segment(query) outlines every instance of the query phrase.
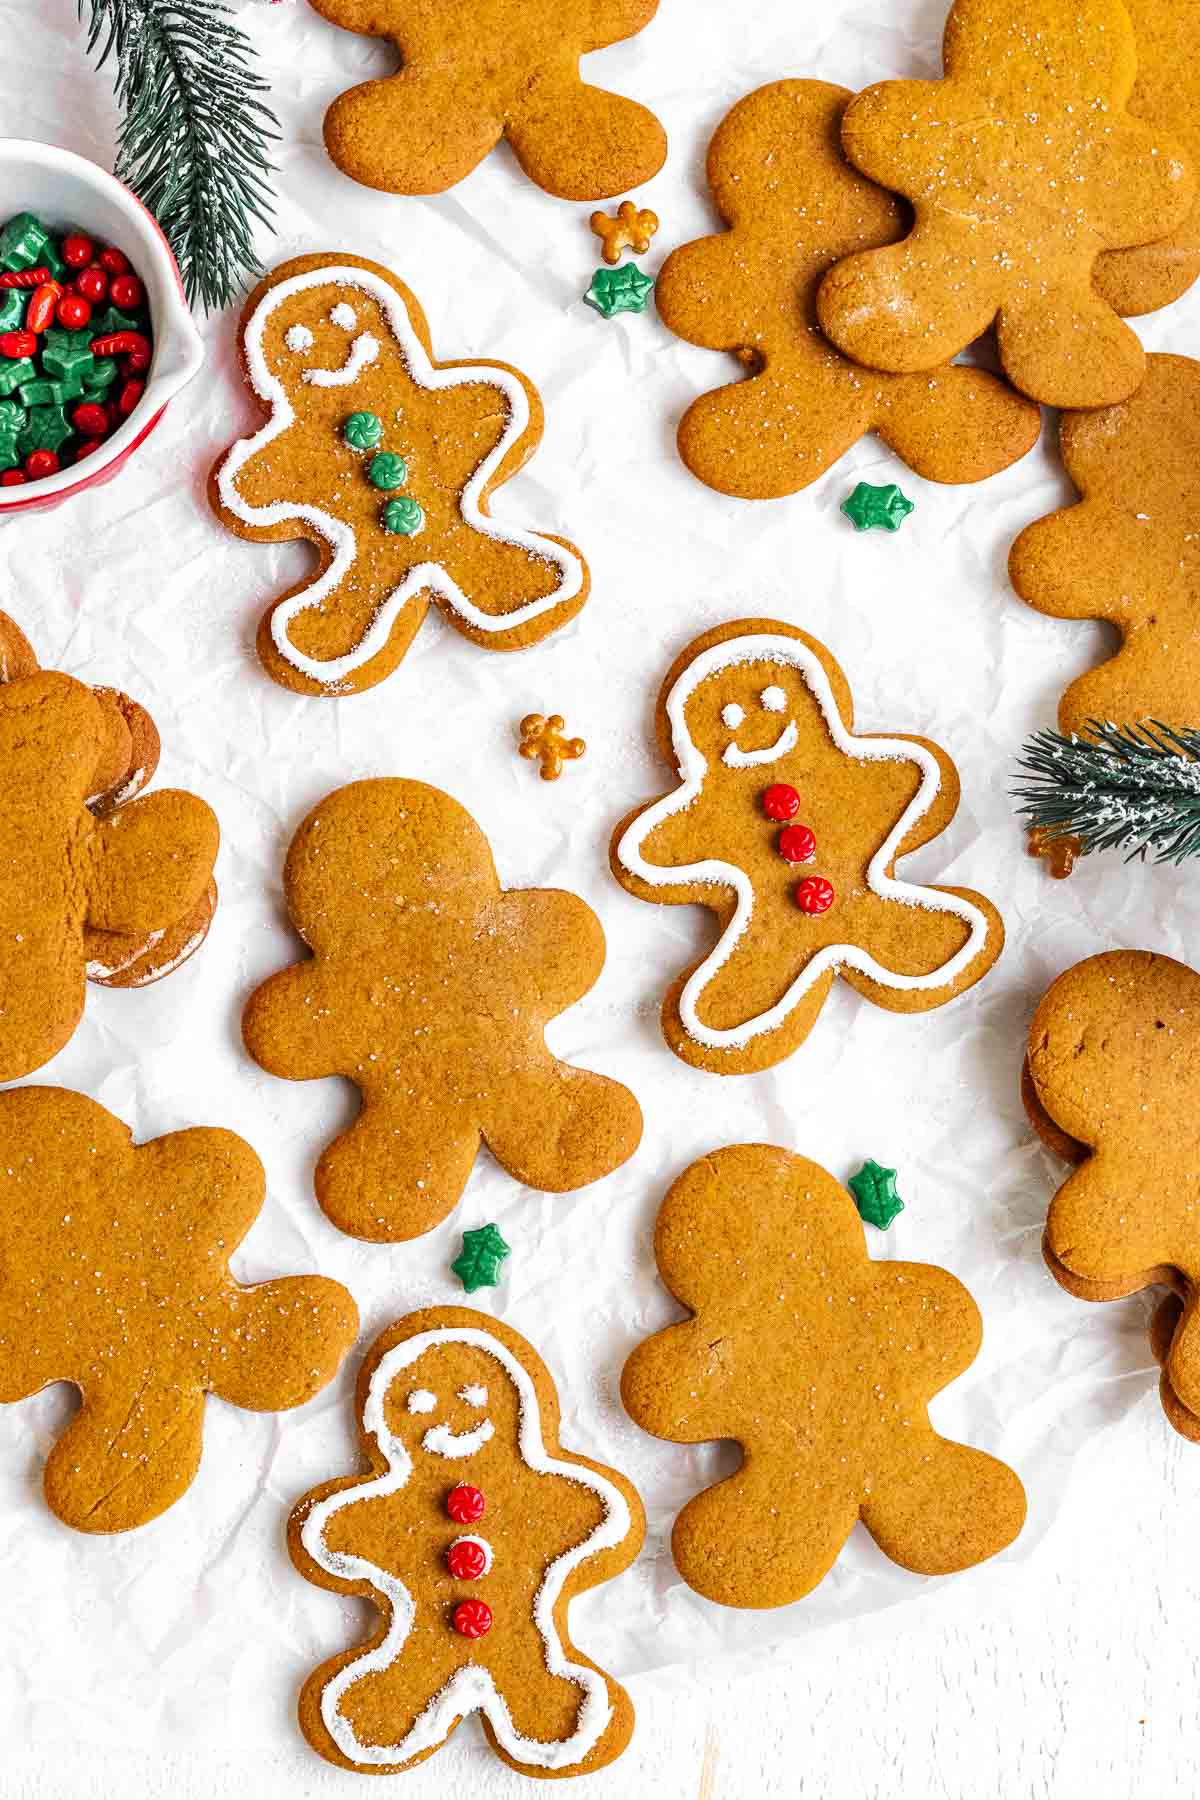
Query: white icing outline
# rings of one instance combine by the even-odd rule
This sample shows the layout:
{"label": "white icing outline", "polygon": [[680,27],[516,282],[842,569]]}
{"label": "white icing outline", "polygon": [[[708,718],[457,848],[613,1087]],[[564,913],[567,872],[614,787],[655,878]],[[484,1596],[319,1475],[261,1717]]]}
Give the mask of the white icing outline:
{"label": "white icing outline", "polygon": [[[401,610],[423,590],[432,590],[465,621],[482,632],[508,632],[568,603],[582,591],[583,561],[566,547],[536,533],[496,522],[481,511],[481,496],[491,476],[529,426],[529,402],[523,382],[502,368],[476,366],[435,369],[414,329],[401,296],[378,275],[352,266],[332,265],[286,279],[268,290],[249,321],[244,334],[244,356],[253,391],[273,409],[267,422],[254,436],[235,442],[217,473],[216,486],[222,506],[242,522],[259,527],[299,521],[309,524],[331,548],[330,566],[315,582],[273,610],[270,629],[275,646],[287,662],[322,685],[332,687],[381,651]],[[500,391],[507,402],[509,422],[499,441],[472,473],[459,497],[463,521],[487,537],[519,547],[558,568],[562,578],[556,590],[497,616],[480,611],[437,562],[414,565],[401,584],[381,604],[356,648],[342,656],[322,661],[308,657],[291,642],[287,629],[299,613],[322,604],[352,569],[358,551],[354,531],[315,504],[280,501],[252,507],[237,493],[236,478],[246,463],[295,423],[295,413],[280,380],[270,372],[261,346],[265,327],[277,307],[297,294],[325,284],[351,286],[369,294],[379,303],[398,341],[409,375],[421,388],[441,390],[464,384],[486,383]],[[350,362],[341,371],[305,370],[305,380],[328,387],[354,378],[347,374],[362,338],[352,346]]]}
{"label": "white icing outline", "polygon": [[[979,909],[957,896],[899,880],[885,872],[901,841],[928,811],[941,787],[938,759],[920,744],[886,737],[860,738],[845,728],[823,664],[800,640],[777,634],[751,633],[712,646],[690,662],[673,687],[665,703],[682,786],[643,811],[622,834],[615,853],[622,867],[652,887],[713,883],[732,888],[737,896],[734,915],[712,951],[691,975],[680,994],[678,1010],[685,1031],[697,1042],[711,1049],[737,1049],[783,1024],[808,989],[826,972],[851,967],[886,986],[905,991],[934,989],[952,984],[985,947],[990,923]],[[878,897],[957,916],[970,926],[966,944],[940,968],[924,975],[904,975],[883,968],[868,952],[855,945],[828,945],[813,957],[776,1004],[740,1026],[719,1029],[705,1026],[696,1011],[705,988],[728,960],[750,921],[754,900],[752,883],[743,870],[715,858],[671,869],[644,862],[640,852],[645,839],[662,821],[687,808],[698,797],[709,763],[691,739],[685,721],[685,704],[697,687],[712,674],[734,665],[761,661],[776,662],[797,669],[817,702],[836,747],[857,760],[899,760],[915,763],[923,774],[918,791],[869,863],[867,885]],[[768,757],[743,751],[736,766],[745,766],[783,754],[776,744]]]}
{"label": "white icing outline", "polygon": [[[363,1410],[363,1427],[373,1436],[388,1465],[386,1473],[329,1495],[311,1508],[300,1531],[301,1541],[314,1564],[343,1581],[366,1581],[380,1594],[391,1613],[384,1639],[342,1667],[323,1688],[319,1707],[326,1729],[346,1760],[360,1765],[393,1767],[440,1745],[458,1720],[476,1709],[485,1714],[499,1744],[516,1761],[547,1769],[570,1768],[583,1761],[604,1735],[613,1713],[603,1672],[567,1660],[553,1617],[567,1577],[585,1561],[624,1542],[633,1527],[628,1505],[622,1492],[592,1469],[551,1457],[543,1442],[537,1392],[527,1370],[507,1347],[484,1331],[469,1327],[430,1329],[396,1345],[383,1356],[373,1374]],[[584,1690],[575,1729],[568,1738],[552,1742],[526,1738],[517,1732],[506,1704],[486,1666],[466,1663],[428,1704],[398,1745],[362,1745],[338,1707],[344,1693],[364,1676],[387,1669],[403,1649],[417,1610],[409,1590],[398,1577],[353,1553],[329,1549],[324,1540],[325,1527],[334,1513],[361,1499],[400,1492],[413,1470],[407,1446],[385,1424],[384,1402],[393,1380],[429,1349],[458,1342],[491,1354],[511,1378],[520,1398],[519,1452],[534,1471],[562,1476],[597,1493],[606,1515],[585,1539],[549,1564],[533,1604],[533,1621],[542,1638],[547,1670]]]}
{"label": "white icing outline", "polygon": [[436,1395],[432,1391],[425,1389],[416,1389],[409,1394],[406,1404],[406,1409],[410,1415],[426,1414],[435,1410],[437,1403]]}
{"label": "white icing outline", "polygon": [[489,1419],[484,1419],[474,1429],[457,1434],[445,1423],[431,1427],[422,1437],[422,1449],[455,1460],[472,1456],[494,1436],[494,1427]]}
{"label": "white icing outline", "polygon": [[455,1539],[448,1548],[447,1555],[458,1545],[469,1543],[477,1545],[482,1550],[485,1560],[485,1565],[481,1575],[475,1579],[483,1579],[490,1572],[494,1562],[494,1553],[491,1544],[483,1537],[473,1534],[466,1534]]}

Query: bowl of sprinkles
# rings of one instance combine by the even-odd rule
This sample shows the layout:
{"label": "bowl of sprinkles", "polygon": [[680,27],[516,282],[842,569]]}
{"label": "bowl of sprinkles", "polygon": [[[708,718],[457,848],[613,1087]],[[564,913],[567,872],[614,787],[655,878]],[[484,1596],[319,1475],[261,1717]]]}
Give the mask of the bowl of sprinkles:
{"label": "bowl of sprinkles", "polygon": [[112,176],[79,155],[37,142],[0,139],[0,520],[17,511],[48,507],[113,476],[156,426],[169,400],[199,371],[204,355],[172,253],[155,220],[132,193]]}

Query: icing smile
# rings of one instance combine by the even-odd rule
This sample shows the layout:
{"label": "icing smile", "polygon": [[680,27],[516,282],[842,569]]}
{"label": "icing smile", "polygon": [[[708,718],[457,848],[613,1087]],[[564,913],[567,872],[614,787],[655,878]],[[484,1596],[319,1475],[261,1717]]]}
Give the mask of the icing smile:
{"label": "icing smile", "polygon": [[723,761],[727,766],[735,768],[756,766],[771,762],[793,750],[798,742],[798,730],[794,721],[789,721],[772,744],[757,750],[742,750],[735,741],[730,743],[723,754]]}
{"label": "icing smile", "polygon": [[473,1455],[493,1437],[494,1428],[490,1421],[486,1419],[471,1430],[457,1433],[444,1424],[431,1427],[421,1439],[423,1449],[452,1458],[463,1458]]}

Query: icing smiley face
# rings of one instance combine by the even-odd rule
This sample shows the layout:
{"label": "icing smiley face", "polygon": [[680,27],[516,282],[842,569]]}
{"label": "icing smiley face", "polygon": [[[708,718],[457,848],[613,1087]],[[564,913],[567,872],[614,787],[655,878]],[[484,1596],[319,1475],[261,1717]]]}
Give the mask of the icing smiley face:
{"label": "icing smiley face", "polygon": [[[488,1417],[475,1419],[463,1429],[457,1429],[448,1421],[430,1424],[421,1437],[420,1446],[423,1450],[456,1459],[472,1456],[492,1439],[495,1428]],[[427,1388],[416,1388],[407,1395],[406,1410],[411,1415],[432,1415],[439,1411],[438,1395]],[[487,1407],[489,1390],[481,1383],[471,1383],[458,1390],[457,1399],[477,1414]]]}
{"label": "icing smiley face", "polygon": [[[778,672],[771,672],[764,664],[751,664],[745,671],[745,685],[753,688],[761,678],[764,682],[751,705],[747,706],[739,699],[725,701],[720,708],[720,723],[731,736],[720,752],[720,760],[729,768],[743,768],[767,765],[795,749],[798,739],[798,728],[793,713],[803,705],[804,695],[797,696],[795,707],[778,679]],[[696,709],[700,715],[699,728],[703,732],[708,700]],[[719,675],[714,681],[724,692],[724,683]]]}
{"label": "icing smiley face", "polygon": [[294,404],[303,405],[305,387],[348,386],[398,348],[381,305],[368,296],[356,296],[357,304],[352,306],[344,298],[344,289],[332,281],[301,292],[277,307],[262,331],[257,348],[263,371],[295,398]]}

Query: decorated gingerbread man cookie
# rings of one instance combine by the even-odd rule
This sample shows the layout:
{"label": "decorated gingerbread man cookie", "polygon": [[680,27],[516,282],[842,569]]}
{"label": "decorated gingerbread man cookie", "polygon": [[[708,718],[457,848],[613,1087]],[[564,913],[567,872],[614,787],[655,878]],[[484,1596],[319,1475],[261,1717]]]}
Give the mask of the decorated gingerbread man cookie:
{"label": "decorated gingerbread man cookie", "polygon": [[695,476],[716,490],[743,498],[775,498],[808,486],[872,429],[921,476],[943,482],[972,482],[1006,467],[1030,450],[1040,431],[1040,411],[982,369],[947,366],[917,377],[866,372],[841,355],[822,335],[816,321],[816,287],[838,258],[865,247],[893,243],[904,227],[900,203],[849,167],[839,145],[839,125],[850,93],[821,81],[787,80],[767,85],[741,100],[719,126],[708,152],[708,182],[727,231],[683,246],[668,258],[656,282],[656,308],[669,329],[688,342],[737,354],[748,367],[746,378],[702,395],[687,410],[677,431],[680,456]]}
{"label": "decorated gingerbread man cookie", "polygon": [[945,29],[942,81],[888,81],[866,90],[846,109],[841,138],[848,157],[867,176],[912,201],[916,222],[902,244],[856,253],[825,276],[817,299],[822,329],[846,354],[865,365],[904,373],[932,369],[957,354],[995,322],[1003,370],[1018,389],[1045,404],[1075,408],[1107,405],[1127,398],[1143,380],[1144,358],[1140,342],[1091,283],[1100,252],[1159,240],[1185,224],[1196,193],[1196,176],[1181,145],[1125,112],[1137,68],[1133,31],[1122,0],[955,0]]}
{"label": "decorated gingerbread man cookie", "polygon": [[306,1402],[333,1377],[358,1328],[355,1304],[341,1284],[313,1275],[239,1285],[227,1263],[261,1210],[265,1189],[263,1166],[249,1145],[229,1131],[195,1127],[135,1146],[129,1127],[93,1101],[65,1089],[32,1087],[0,1092],[0,1401],[17,1402],[60,1380],[75,1384],[83,1403],[49,1455],[43,1480],[48,1504],[64,1523],[86,1532],[117,1533],[152,1521],[188,1489],[199,1468],[207,1394],[255,1411],[288,1409]]}
{"label": "decorated gingerbread man cookie", "polygon": [[339,1478],[307,1494],[292,1514],[288,1543],[299,1572],[320,1587],[373,1600],[383,1615],[368,1641],[333,1658],[310,1676],[300,1698],[300,1723],[313,1748],[341,1767],[378,1774],[408,1768],[436,1752],[466,1715],[477,1711],[496,1754],[526,1775],[559,1776],[591,1773],[621,1754],[633,1730],[633,1707],[625,1690],[572,1644],[567,1623],[570,1600],[625,1570],[642,1546],[645,1518],[636,1492],[622,1474],[559,1446],[559,1404],[552,1378],[530,1345],[508,1326],[466,1308],[438,1308],[412,1314],[387,1330],[369,1351],[357,1385],[360,1433],[370,1472]]}
{"label": "decorated gingerbread man cookie", "polygon": [[1046,1263],[1061,1286],[1082,1300],[1115,1300],[1154,1284],[1166,1284],[1185,1300],[1181,1313],[1166,1312],[1153,1335],[1163,1363],[1162,1392],[1167,1415],[1186,1436],[1200,1412],[1200,1338],[1196,1318],[1197,1282],[1200,1278],[1200,1226],[1196,1201],[1197,1163],[1192,1126],[1200,1083],[1200,973],[1165,956],[1126,949],[1090,957],[1058,978],[1041,999],[1030,1028],[1023,1096],[1031,1121],[1047,1146],[1076,1166],[1050,1203],[1043,1243]]}
{"label": "decorated gingerbread man cookie", "polygon": [[1043,614],[1066,619],[1104,619],[1120,632],[1120,648],[1097,667],[1077,678],[1062,696],[1057,714],[1062,732],[1083,734],[1094,720],[1125,726],[1149,720],[1188,730],[1200,721],[1200,543],[1194,526],[1200,501],[1200,363],[1177,355],[1148,356],[1145,381],[1133,397],[1119,406],[1064,416],[1059,427],[1063,461],[1083,499],[1030,525],[1015,540],[1009,558],[1010,577],[1019,596]]}
{"label": "decorated gingerbread man cookie", "polygon": [[787,1057],[808,1036],[837,973],[878,1006],[911,1013],[939,1006],[979,981],[1001,952],[1003,925],[992,903],[968,889],[917,886],[895,877],[896,860],[942,833],[958,808],[958,776],[946,753],[925,738],[854,734],[850,686],[829,652],[805,633],[775,620],[751,619],[720,626],[699,638],[675,661],[661,689],[657,722],[662,755],[681,772],[681,786],[630,815],[615,831],[610,860],[617,879],[636,897],[662,904],[700,904],[716,914],[720,930],[715,946],[673,982],[662,1007],[666,1042],[681,1059],[712,1072],[734,1074],[767,1069]]}
{"label": "decorated gingerbread man cookie", "polygon": [[489,496],[525,464],[541,440],[542,410],[536,390],[518,370],[493,362],[434,363],[426,320],[413,294],[384,267],[349,255],[299,257],[275,270],[250,295],[241,324],[247,382],[269,417],[259,431],[233,445],[212,471],[209,496],[221,520],[239,536],[262,541],[307,538],[318,551],[319,569],[271,603],[258,632],[258,652],[271,676],[294,691],[326,695],[361,691],[383,680],[403,658],[433,599],[462,634],[488,649],[513,650],[539,641],[580,611],[589,589],[586,565],[572,544],[490,517]]}
{"label": "decorated gingerbread man cookie", "polygon": [[482,1141],[516,1181],[548,1192],[569,1191],[607,1175],[633,1155],[641,1136],[641,1114],[633,1094],[614,1081],[558,1060],[545,1045],[544,1026],[591,989],[604,964],[604,940],[599,921],[581,899],[562,890],[502,890],[486,838],[464,808],[446,794],[416,781],[381,779],[352,783],[325,798],[300,826],[289,851],[284,880],[289,913],[312,956],[264,982],[246,1006],[242,1028],[249,1053],[268,1071],[294,1081],[341,1074],[360,1089],[364,1106],[353,1127],[325,1150],[314,1177],[319,1202],[337,1226],[375,1242],[411,1238],[436,1226],[457,1205]]}
{"label": "decorated gingerbread man cookie", "polygon": [[0,885],[0,1081],[17,1080],[41,1066],[67,1043],[82,1017],[86,981],[120,987],[144,986],[180,965],[203,941],[215,910],[216,890],[211,878],[220,832],[209,806],[189,793],[169,789],[138,799],[158,764],[159,736],[146,710],[112,688],[89,688],[66,674],[40,670],[33,650],[15,623],[0,613],[0,758],[6,773],[0,808],[0,862],[7,871]]}
{"label": "decorated gingerbread man cookie", "polygon": [[735,1439],[745,1450],[740,1471],[689,1501],[675,1521],[671,1548],[683,1580],[710,1601],[738,1607],[773,1607],[801,1599],[825,1577],[859,1518],[890,1559],[920,1574],[944,1574],[970,1567],[1005,1548],[1020,1532],[1026,1514],[1023,1487],[1011,1468],[985,1453],[941,1437],[928,1421],[927,1404],[974,1361],[983,1335],[979,1313],[968,1291],[948,1272],[935,1266],[868,1258],[861,1219],[849,1194],[814,1162],[770,1145],[740,1145],[715,1151],[692,1165],[671,1187],[656,1222],[655,1255],[665,1286],[693,1315],[637,1347],[622,1372],[621,1397],[634,1420],[655,1435],[681,1444]]}
{"label": "decorated gingerbread man cookie", "polygon": [[582,82],[579,57],[636,35],[654,18],[659,0],[523,0],[516,7],[508,0],[311,0],[316,10],[341,28],[391,40],[402,60],[399,71],[342,93],[326,114],[324,132],[328,153],[345,174],[371,187],[402,194],[439,194],[465,178],[504,137],[528,177],[549,193],[572,200],[606,199],[652,178],[666,160],[666,134],[652,112],[630,100]]}

